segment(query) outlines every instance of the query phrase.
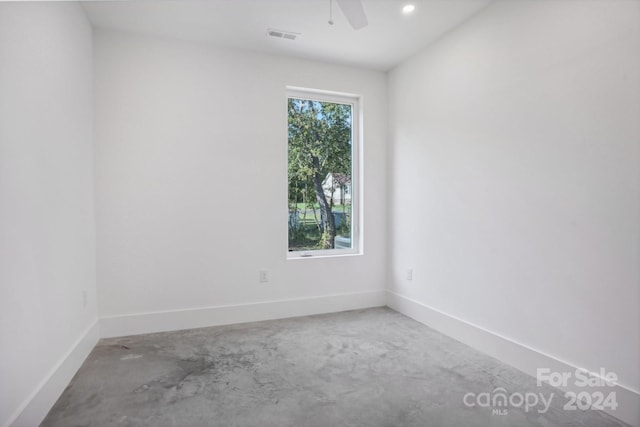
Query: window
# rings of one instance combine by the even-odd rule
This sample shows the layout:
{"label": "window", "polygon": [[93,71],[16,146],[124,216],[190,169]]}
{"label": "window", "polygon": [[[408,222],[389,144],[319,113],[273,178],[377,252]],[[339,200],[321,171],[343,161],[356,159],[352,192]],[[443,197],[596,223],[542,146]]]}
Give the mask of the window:
{"label": "window", "polygon": [[313,91],[289,89],[288,94],[288,247],[290,258],[326,255],[357,254],[360,246],[358,231],[359,220],[358,199],[360,122],[358,97]]}

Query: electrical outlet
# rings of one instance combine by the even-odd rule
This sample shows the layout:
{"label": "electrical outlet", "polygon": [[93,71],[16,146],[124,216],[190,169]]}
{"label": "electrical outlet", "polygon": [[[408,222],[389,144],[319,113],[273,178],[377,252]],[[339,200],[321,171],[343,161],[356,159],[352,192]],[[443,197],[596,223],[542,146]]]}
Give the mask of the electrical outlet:
{"label": "electrical outlet", "polygon": [[88,303],[88,294],[86,289],[83,289],[82,292],[83,309],[84,308],[86,308]]}
{"label": "electrical outlet", "polygon": [[408,281],[412,281],[413,277],[413,271],[412,269],[408,269],[406,274],[406,278]]}
{"label": "electrical outlet", "polygon": [[265,270],[260,270],[259,273],[259,282],[262,283],[266,283],[269,281],[268,278],[268,272]]}

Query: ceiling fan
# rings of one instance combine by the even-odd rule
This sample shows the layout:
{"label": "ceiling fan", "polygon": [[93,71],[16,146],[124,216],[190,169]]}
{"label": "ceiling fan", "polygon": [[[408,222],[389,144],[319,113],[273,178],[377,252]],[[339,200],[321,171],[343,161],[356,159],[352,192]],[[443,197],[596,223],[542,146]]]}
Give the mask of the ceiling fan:
{"label": "ceiling fan", "polygon": [[[353,28],[353,29],[358,30],[368,25],[368,21],[363,6],[362,0],[336,0],[342,11],[345,16]],[[330,15],[329,24],[332,25],[334,24],[332,17],[332,4],[333,0],[330,0]]]}

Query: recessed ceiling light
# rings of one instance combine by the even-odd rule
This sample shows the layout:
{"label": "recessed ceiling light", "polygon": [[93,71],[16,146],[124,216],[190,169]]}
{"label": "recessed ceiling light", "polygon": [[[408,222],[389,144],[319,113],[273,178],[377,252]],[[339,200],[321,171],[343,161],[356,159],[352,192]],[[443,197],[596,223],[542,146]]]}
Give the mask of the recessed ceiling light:
{"label": "recessed ceiling light", "polygon": [[406,4],[402,9],[403,14],[411,14],[415,9],[415,5],[411,4]]}

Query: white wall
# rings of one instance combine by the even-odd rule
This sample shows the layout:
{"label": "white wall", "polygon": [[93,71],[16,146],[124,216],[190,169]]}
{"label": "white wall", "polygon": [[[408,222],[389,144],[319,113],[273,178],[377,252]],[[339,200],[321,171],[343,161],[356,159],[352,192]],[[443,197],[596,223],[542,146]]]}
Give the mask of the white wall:
{"label": "white wall", "polygon": [[[96,101],[98,278],[100,313],[105,319],[103,333],[109,335],[272,317],[341,308],[314,300],[305,309],[258,314],[264,305],[248,306],[255,316],[219,317],[214,312],[199,323],[194,319],[151,321],[145,326],[133,326],[139,314],[215,307],[348,294],[355,305],[384,305],[386,257],[386,169],[386,77],[384,73],[124,34],[99,29],[95,35]],[[364,128],[364,256],[287,260],[286,85],[360,94],[363,98]],[[270,283],[258,284],[258,270],[268,269]],[[304,301],[296,301],[288,307],[305,305]]]}
{"label": "white wall", "polygon": [[[623,385],[637,392],[639,388],[640,266],[640,3],[628,1],[505,1],[496,3],[390,73],[391,147],[390,245],[392,293],[444,314],[472,324],[566,362],[595,371],[602,367],[617,373]],[[406,280],[406,270],[413,267],[413,281]]]}
{"label": "white wall", "polygon": [[[94,202],[93,196],[92,29],[79,5],[71,3],[0,3],[0,426],[16,420],[15,425],[36,426],[66,385],[86,354],[86,339],[90,348],[98,337],[90,332],[97,321],[95,262]],[[87,306],[83,304],[83,290],[87,290]]]}

